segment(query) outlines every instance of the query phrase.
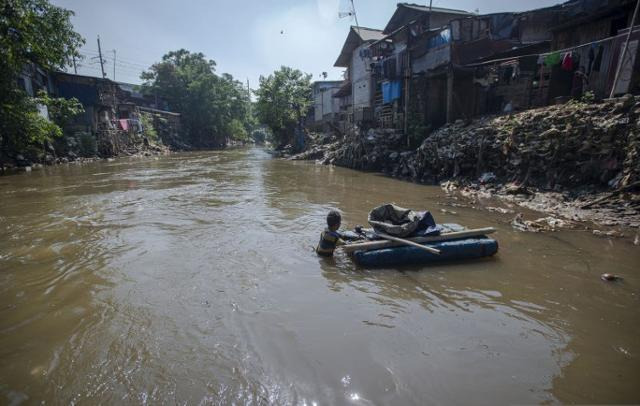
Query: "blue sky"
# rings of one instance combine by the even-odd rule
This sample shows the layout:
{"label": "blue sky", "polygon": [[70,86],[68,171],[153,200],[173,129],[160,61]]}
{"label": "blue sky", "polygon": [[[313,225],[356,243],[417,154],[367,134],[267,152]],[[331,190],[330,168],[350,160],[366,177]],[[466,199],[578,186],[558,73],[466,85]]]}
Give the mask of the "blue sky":
{"label": "blue sky", "polygon": [[[218,63],[218,73],[226,72],[243,81],[249,80],[252,88],[257,87],[259,76],[268,74],[284,64],[313,74],[314,80],[320,80],[320,74],[325,70],[331,79],[340,79],[341,70],[333,67],[350,25],[355,23],[351,18],[338,18],[338,12],[349,10],[349,0],[103,0],[50,0],[55,4],[76,12],[72,21],[76,30],[88,41],[83,50],[86,57],[77,73],[100,76],[100,69],[97,57],[96,37],[100,34],[103,53],[107,61],[105,69],[109,78],[113,76],[113,49],[116,49],[116,80],[140,84],[139,75],[143,69],[159,59],[168,51],[182,48],[203,53]],[[502,11],[519,11],[557,4],[560,0],[433,0],[433,5],[487,13]],[[359,24],[370,28],[383,28],[395,9],[397,0],[354,0]],[[413,1],[423,5],[429,1]]]}

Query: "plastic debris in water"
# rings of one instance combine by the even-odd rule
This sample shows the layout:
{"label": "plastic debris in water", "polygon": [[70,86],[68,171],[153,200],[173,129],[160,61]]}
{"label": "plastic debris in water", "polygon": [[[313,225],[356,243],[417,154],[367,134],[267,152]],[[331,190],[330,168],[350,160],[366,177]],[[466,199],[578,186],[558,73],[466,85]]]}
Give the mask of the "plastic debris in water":
{"label": "plastic debris in water", "polygon": [[608,273],[605,273],[601,275],[601,279],[604,281],[613,281],[622,280],[622,278],[616,275]]}

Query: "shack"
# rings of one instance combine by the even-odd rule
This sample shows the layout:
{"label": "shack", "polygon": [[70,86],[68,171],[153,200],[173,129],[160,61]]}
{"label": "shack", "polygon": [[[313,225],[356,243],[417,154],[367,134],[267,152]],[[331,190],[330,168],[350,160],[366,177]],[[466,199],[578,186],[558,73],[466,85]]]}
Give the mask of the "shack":
{"label": "shack", "polygon": [[133,143],[142,142],[144,129],[142,114],[148,114],[150,123],[155,127],[159,126],[158,136],[169,145],[175,140],[180,129],[179,114],[151,107],[157,105],[160,101],[155,97],[145,96],[135,90],[135,85],[118,83],[108,79],[72,74],[64,72],[52,72],[51,77],[51,93],[57,97],[78,99],[83,105],[85,112],[75,118],[64,132],[71,134],[80,134],[84,137],[90,136],[94,138],[98,154],[113,155],[123,152]]}
{"label": "shack", "polygon": [[383,32],[385,37],[371,44],[365,56],[369,57],[369,62],[375,82],[374,105],[374,114],[376,126],[387,128],[406,129],[407,104],[409,100],[413,59],[410,51],[415,45],[416,40],[426,32],[437,30],[455,19],[472,15],[466,11],[439,7],[430,7],[405,3],[399,3]]}
{"label": "shack", "polygon": [[[372,108],[373,85],[371,72],[363,57],[363,53],[369,44],[383,37],[383,31],[364,27],[351,26],[348,34],[341,51],[334,65],[336,67],[341,67],[346,68],[344,81],[342,86],[337,92],[335,96],[339,99],[338,104],[341,108],[351,111],[345,119],[350,123],[364,123],[369,122],[373,119]],[[350,89],[350,101],[346,93],[348,89]]]}
{"label": "shack", "polygon": [[333,97],[340,89],[342,85],[342,81],[317,81],[312,84],[313,110],[313,123],[310,125],[317,128],[322,128],[325,124],[330,126],[337,121],[340,113],[340,107],[338,98]]}

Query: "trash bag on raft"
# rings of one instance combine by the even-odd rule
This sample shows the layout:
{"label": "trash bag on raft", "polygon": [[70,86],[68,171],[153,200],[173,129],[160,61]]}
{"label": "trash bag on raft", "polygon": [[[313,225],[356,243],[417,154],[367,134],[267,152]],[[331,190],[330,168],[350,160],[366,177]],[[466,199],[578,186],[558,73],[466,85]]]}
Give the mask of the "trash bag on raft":
{"label": "trash bag on raft", "polygon": [[434,219],[429,211],[419,212],[397,206],[393,204],[385,204],[373,209],[369,214],[368,221],[375,231],[402,238],[413,236],[435,235],[439,234],[441,227],[436,224]]}

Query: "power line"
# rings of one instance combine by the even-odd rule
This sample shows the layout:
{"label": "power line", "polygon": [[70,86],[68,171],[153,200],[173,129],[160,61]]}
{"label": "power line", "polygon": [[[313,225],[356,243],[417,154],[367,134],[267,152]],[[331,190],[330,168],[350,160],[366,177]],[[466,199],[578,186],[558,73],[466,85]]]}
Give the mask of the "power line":
{"label": "power line", "polygon": [[[118,61],[119,62],[133,66],[145,68],[147,68],[154,64],[152,63],[139,63],[133,62],[127,59],[121,58],[119,58]],[[85,54],[84,52],[80,52],[80,54],[86,57],[93,58],[94,56],[90,54]],[[104,56],[105,57],[102,59],[108,60],[113,62],[114,58],[109,56]]]}
{"label": "power line", "polygon": [[[150,65],[157,62],[158,61],[154,62],[145,61],[129,58],[123,58],[121,55],[119,59],[120,60],[126,61],[133,64],[146,65]],[[99,55],[99,52],[84,48],[79,51],[80,53],[85,55],[86,56],[90,56]],[[105,58],[111,58],[110,56],[104,55]]]}

